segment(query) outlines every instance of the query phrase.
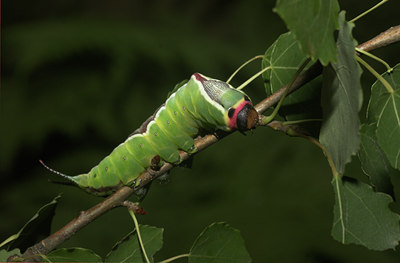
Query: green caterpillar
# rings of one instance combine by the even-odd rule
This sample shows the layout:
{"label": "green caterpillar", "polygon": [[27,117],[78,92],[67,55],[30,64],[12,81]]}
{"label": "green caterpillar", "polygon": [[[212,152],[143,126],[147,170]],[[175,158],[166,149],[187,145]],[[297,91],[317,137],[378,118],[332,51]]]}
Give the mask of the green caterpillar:
{"label": "green caterpillar", "polygon": [[194,73],[186,84],[177,89],[143,126],[145,130],[135,132],[116,148],[96,166],[87,173],[74,176],[68,176],[55,171],[47,167],[51,171],[63,176],[91,194],[102,196],[107,196],[124,186],[134,186],[138,176],[151,166],[155,159],[160,166],[164,161],[174,164],[182,163],[179,152],[181,150],[192,154],[197,150],[194,145],[194,139],[199,133],[200,129],[211,131],[219,129],[226,131],[238,130],[242,132],[254,128],[258,121],[258,115],[247,95],[222,81],[206,77],[198,73]]}

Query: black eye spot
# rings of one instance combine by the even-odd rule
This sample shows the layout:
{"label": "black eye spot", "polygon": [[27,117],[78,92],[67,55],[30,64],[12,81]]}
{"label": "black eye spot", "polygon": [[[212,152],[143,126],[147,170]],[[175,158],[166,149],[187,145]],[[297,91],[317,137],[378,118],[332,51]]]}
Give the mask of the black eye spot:
{"label": "black eye spot", "polygon": [[235,108],[230,108],[228,111],[228,117],[231,118],[232,118],[235,112]]}
{"label": "black eye spot", "polygon": [[244,99],[246,101],[250,101],[249,97],[247,96],[245,96]]}

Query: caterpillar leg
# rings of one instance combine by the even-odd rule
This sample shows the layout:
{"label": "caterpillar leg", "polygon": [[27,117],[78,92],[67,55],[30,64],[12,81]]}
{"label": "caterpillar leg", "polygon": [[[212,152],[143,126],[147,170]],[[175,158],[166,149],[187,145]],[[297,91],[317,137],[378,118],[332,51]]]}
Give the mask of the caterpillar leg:
{"label": "caterpillar leg", "polygon": [[180,164],[181,167],[187,168],[191,168],[193,163],[193,156],[190,157],[181,163]]}
{"label": "caterpillar leg", "polygon": [[169,172],[165,173],[158,177],[157,180],[160,184],[164,184],[169,182],[169,173],[167,173]]}
{"label": "caterpillar leg", "polygon": [[152,182],[149,182],[149,183],[141,188],[135,192],[135,194],[138,198],[140,203],[143,199],[144,199],[149,191],[149,190],[151,186]]}

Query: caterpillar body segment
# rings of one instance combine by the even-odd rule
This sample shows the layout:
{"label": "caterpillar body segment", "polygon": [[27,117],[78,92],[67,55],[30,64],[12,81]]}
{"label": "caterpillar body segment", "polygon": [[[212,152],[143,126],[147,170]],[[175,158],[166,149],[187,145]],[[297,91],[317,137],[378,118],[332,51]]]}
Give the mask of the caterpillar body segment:
{"label": "caterpillar body segment", "polygon": [[210,131],[219,129],[226,131],[238,130],[245,131],[254,128],[258,120],[258,115],[247,95],[224,82],[206,77],[198,73],[194,73],[186,84],[177,89],[155,113],[143,130],[138,130],[117,147],[96,166],[87,173],[74,176],[65,176],[87,192],[100,196],[107,196],[125,185],[134,187],[136,178],[148,168],[152,166],[152,159],[158,156],[160,166],[165,162],[176,164],[181,164],[180,151],[195,153],[194,139],[199,133],[199,129],[204,129]]}

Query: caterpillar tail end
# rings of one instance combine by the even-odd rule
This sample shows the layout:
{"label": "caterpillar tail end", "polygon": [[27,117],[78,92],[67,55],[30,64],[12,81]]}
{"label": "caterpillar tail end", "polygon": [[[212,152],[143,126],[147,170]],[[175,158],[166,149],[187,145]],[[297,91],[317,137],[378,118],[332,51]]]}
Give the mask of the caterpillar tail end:
{"label": "caterpillar tail end", "polygon": [[[107,196],[116,191],[116,187],[100,187],[98,188],[90,187],[89,178],[88,174],[81,174],[74,176],[69,176],[60,172],[57,171],[49,167],[41,160],[38,161],[48,170],[53,173],[63,177],[67,179],[71,184],[72,185],[80,188],[86,191],[91,194],[98,196]],[[70,184],[66,183],[59,182],[59,183],[64,184]]]}
{"label": "caterpillar tail end", "polygon": [[39,161],[43,167],[44,167],[51,172],[60,176],[67,179],[68,180],[74,184],[78,186],[79,185],[75,177],[77,176],[69,176],[53,169],[48,166],[41,160],[39,160]]}

